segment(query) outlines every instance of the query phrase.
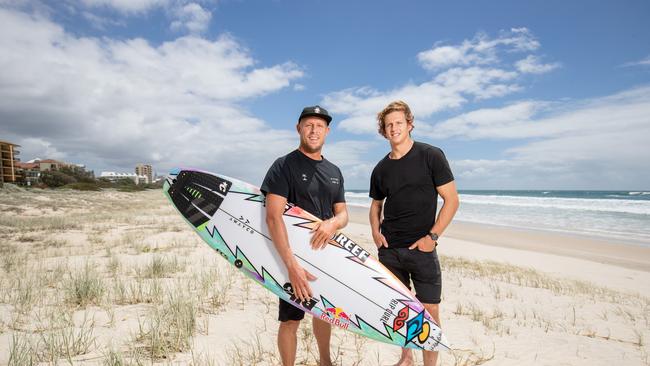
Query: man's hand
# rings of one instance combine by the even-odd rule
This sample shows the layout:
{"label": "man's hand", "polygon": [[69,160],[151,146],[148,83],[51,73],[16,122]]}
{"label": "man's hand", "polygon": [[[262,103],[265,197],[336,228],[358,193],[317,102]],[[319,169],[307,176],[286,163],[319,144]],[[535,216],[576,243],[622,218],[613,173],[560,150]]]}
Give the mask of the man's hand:
{"label": "man's hand", "polygon": [[418,240],[408,248],[412,250],[417,248],[419,250],[423,252],[432,252],[436,247],[437,246],[437,242],[431,239],[430,235],[426,235]]}
{"label": "man's hand", "polygon": [[313,281],[317,279],[316,277],[307,271],[297,263],[288,269],[289,280],[292,286],[295,295],[301,302],[308,300],[312,298],[312,291],[308,281]]}
{"label": "man's hand", "polygon": [[373,240],[374,242],[377,247],[378,248],[382,247],[382,246],[387,248],[388,246],[387,240],[386,240],[385,236],[378,231],[374,231],[372,232]]}
{"label": "man's hand", "polygon": [[322,249],[326,247],[328,241],[332,238],[338,227],[333,219],[329,219],[316,224],[315,228],[311,231],[312,235],[310,242],[311,247],[315,250]]}

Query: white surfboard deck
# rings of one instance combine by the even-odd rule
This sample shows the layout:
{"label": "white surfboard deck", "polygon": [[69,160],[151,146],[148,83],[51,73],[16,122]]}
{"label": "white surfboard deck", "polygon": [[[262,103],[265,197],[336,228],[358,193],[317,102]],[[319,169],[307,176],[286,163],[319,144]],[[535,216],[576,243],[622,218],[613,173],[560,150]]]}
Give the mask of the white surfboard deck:
{"label": "white surfboard deck", "polygon": [[167,178],[163,189],[165,193],[186,220],[207,243],[233,265],[281,298],[304,310],[314,316],[341,328],[387,343],[402,347],[429,350],[449,349],[448,342],[438,326],[414,295],[384,267],[365,250],[342,232],[336,233],[323,250],[313,250],[309,244],[311,230],[319,219],[296,206],[288,204],[283,216],[292,250],[299,263],[318,278],[310,283],[313,294],[311,301],[299,302],[293,294],[286,269],[272,242],[265,220],[265,199],[258,187],[229,177],[193,169],[174,169]]}

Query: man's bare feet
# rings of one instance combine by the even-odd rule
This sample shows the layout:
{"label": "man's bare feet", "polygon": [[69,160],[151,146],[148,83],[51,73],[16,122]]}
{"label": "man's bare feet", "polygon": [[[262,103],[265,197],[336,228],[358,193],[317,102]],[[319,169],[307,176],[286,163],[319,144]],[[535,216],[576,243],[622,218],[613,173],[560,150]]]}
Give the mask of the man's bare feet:
{"label": "man's bare feet", "polygon": [[403,348],[400,359],[395,365],[392,366],[413,366],[414,364],[413,356],[411,351]]}

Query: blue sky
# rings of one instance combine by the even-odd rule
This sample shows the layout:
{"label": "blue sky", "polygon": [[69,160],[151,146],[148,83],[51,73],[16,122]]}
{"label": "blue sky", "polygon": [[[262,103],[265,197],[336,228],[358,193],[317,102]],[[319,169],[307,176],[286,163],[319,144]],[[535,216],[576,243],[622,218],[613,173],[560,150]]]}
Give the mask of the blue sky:
{"label": "blue sky", "polygon": [[365,189],[374,164],[388,152],[388,143],[376,133],[374,115],[387,103],[397,98],[409,102],[416,117],[413,138],[441,147],[446,153],[461,189],[649,189],[650,129],[650,4],[646,1],[537,1],[445,2],[419,1],[261,1],[101,0],[61,1],[0,0],[0,49],[0,138],[21,144],[23,161],[38,157],[82,163],[95,170],[131,171],[136,163],[149,162],[161,174],[174,166],[193,166],[259,183],[271,161],[297,147],[296,118],[303,106],[317,103],[330,110],[335,119],[324,151],[327,158],[341,167],[349,189]]}

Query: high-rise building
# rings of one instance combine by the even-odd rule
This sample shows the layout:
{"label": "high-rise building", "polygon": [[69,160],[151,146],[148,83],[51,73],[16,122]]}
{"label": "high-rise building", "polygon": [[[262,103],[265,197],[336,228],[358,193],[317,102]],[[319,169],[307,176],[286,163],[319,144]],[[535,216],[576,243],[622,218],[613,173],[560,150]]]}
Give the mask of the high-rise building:
{"label": "high-rise building", "polygon": [[16,148],[21,146],[12,143],[0,140],[0,184],[5,182],[10,183],[16,183],[19,179],[16,169],[16,163],[20,161],[18,157],[19,152]]}
{"label": "high-rise building", "polygon": [[147,184],[152,183],[153,183],[153,170],[151,165],[145,164],[139,164],[135,167],[135,171],[136,175],[140,176],[144,176],[148,177],[146,182]]}

